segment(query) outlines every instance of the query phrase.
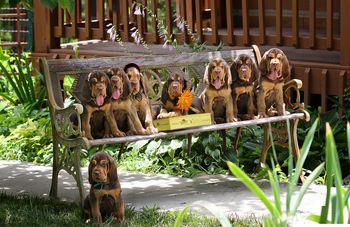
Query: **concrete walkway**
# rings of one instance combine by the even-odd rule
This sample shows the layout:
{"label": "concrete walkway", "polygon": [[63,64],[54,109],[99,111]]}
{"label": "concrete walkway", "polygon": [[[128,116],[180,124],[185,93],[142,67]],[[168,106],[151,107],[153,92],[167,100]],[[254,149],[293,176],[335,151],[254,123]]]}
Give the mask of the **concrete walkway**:
{"label": "concrete walkway", "polygon": [[[209,175],[197,177],[192,179],[176,177],[163,174],[146,174],[122,171],[118,171],[123,192],[122,196],[126,204],[137,209],[144,207],[158,207],[163,210],[170,210],[181,209],[187,204],[191,204],[196,201],[201,200],[209,201],[214,204],[222,211],[228,215],[236,214],[240,216],[249,215],[253,214],[257,216],[268,214],[267,210],[261,202],[240,182],[235,177],[224,175]],[[36,165],[15,161],[0,161],[0,190],[10,194],[27,193],[31,195],[44,196],[48,196],[51,183],[51,167]],[[297,218],[297,222],[305,223],[304,218],[313,213],[319,214],[325,198],[326,189],[324,186],[312,185],[305,196],[300,207]],[[64,171],[60,171],[58,195],[62,200],[71,201],[78,201],[78,191],[76,187],[74,179]],[[257,182],[269,196],[272,201],[273,199],[269,183],[265,180]],[[90,189],[87,179],[87,168],[83,168],[83,173],[86,192]],[[282,202],[285,201],[286,184],[281,184],[282,196]],[[203,208],[194,206],[193,210],[200,213],[206,214],[208,212]]]}

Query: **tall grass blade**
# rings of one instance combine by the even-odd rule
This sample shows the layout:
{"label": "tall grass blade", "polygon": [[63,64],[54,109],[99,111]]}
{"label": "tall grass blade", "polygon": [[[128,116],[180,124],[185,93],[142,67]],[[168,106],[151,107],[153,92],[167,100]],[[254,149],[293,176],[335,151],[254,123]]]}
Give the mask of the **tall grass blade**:
{"label": "tall grass blade", "polygon": [[[15,82],[10,74],[6,68],[2,63],[1,61],[0,63],[0,67],[2,72],[13,89],[17,97],[21,103],[24,103],[24,100],[22,96],[20,91],[18,89],[18,87],[17,87]],[[11,71],[13,71],[12,69],[11,67]]]}
{"label": "tall grass blade", "polygon": [[317,125],[319,120],[317,118],[307,134],[301,149],[300,152],[300,157],[296,164],[295,173],[291,176],[289,176],[289,183],[287,188],[287,192],[290,196],[286,196],[286,205],[287,213],[290,213],[291,202],[291,198],[297,184],[302,167],[305,161],[310,149],[313,140]]}
{"label": "tall grass blade", "polygon": [[336,214],[335,223],[340,224],[340,223],[344,223],[344,208],[343,195],[342,176],[340,168],[340,165],[338,156],[335,142],[331,128],[329,124],[330,123],[326,123],[326,148],[327,152],[331,153],[332,157],[332,161],[334,177],[334,182],[336,190],[336,204],[334,204],[336,207]]}
{"label": "tall grass blade", "polygon": [[319,175],[320,175],[324,168],[325,163],[321,163],[318,167],[315,168],[312,172],[307,178],[300,189],[300,191],[296,201],[295,200],[294,206],[291,210],[289,215],[295,215],[300,204],[306,192],[309,187]]}
{"label": "tall grass blade", "polygon": [[12,74],[12,76],[15,82],[15,86],[16,86],[19,92],[19,94],[22,98],[24,100],[23,103],[27,103],[28,101],[26,94],[25,96],[24,86],[25,86],[22,82],[21,77],[22,77],[20,73],[19,72],[18,65],[14,65],[14,67],[10,67]]}
{"label": "tall grass blade", "polygon": [[231,162],[227,161],[227,164],[231,172],[242,181],[245,186],[260,199],[269,211],[270,212],[272,216],[278,216],[279,213],[274,204],[270,201],[269,200],[266,195],[257,184],[252,181],[247,174],[242,171],[238,166]]}
{"label": "tall grass blade", "polygon": [[220,224],[224,227],[232,227],[232,226],[229,220],[225,215],[225,214],[218,209],[216,205],[207,201],[201,200],[193,203],[193,205],[202,207],[206,209],[210,212],[219,220]]}
{"label": "tall grass blade", "polygon": [[14,99],[13,100],[11,96],[4,92],[1,92],[0,95],[1,96],[3,97],[14,105],[16,105],[17,104],[15,100]]}
{"label": "tall grass blade", "polygon": [[18,79],[20,83],[21,84],[17,84],[23,88],[23,92],[24,96],[28,103],[32,103],[31,96],[30,92],[28,88],[29,88],[29,84],[27,82],[26,76],[27,77],[29,76],[23,72],[23,67],[22,62],[21,60],[17,58],[16,60],[17,66],[16,66],[18,74]]}
{"label": "tall grass blade", "polygon": [[269,169],[268,173],[271,186],[274,197],[275,205],[278,211],[279,211],[279,215],[283,214],[282,213],[282,209],[280,197],[280,190],[278,178],[277,173],[275,166],[275,164],[272,158],[271,157],[272,169],[273,172],[272,173]]}
{"label": "tall grass blade", "polygon": [[27,76],[25,77],[27,81],[29,93],[30,93],[31,101],[31,102],[35,102],[36,100],[34,84],[34,79],[33,81],[32,74],[31,65],[28,61],[28,59],[25,59],[25,63],[27,74]]}
{"label": "tall grass blade", "polygon": [[174,224],[173,226],[176,227],[181,227],[182,222],[185,215],[186,215],[187,211],[190,207],[190,205],[186,205],[188,206],[185,206],[183,210],[178,214]]}

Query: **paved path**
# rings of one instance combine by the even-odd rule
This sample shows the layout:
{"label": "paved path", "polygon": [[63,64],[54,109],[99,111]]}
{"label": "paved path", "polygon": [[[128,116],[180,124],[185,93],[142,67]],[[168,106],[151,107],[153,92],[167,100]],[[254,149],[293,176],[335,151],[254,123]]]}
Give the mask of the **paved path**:
{"label": "paved path", "polygon": [[[182,209],[186,204],[190,204],[199,200],[206,200],[216,205],[221,210],[227,214],[252,215],[260,216],[268,213],[263,204],[240,182],[235,177],[224,175],[209,175],[197,177],[192,179],[176,177],[163,174],[147,174],[119,171],[119,176],[123,192],[122,193],[123,198],[127,205],[134,207],[137,209],[144,207],[152,207],[156,206],[164,210]],[[23,193],[27,193],[31,195],[48,196],[51,182],[51,167],[36,165],[14,161],[0,161],[0,191],[13,194]],[[303,200],[299,210],[298,221],[312,213],[319,214],[322,205],[324,201],[326,191],[324,186],[312,185]],[[64,171],[60,171],[58,195],[62,200],[74,201],[78,201],[78,191],[75,185],[74,179]],[[269,196],[272,200],[272,196],[268,180],[257,182]],[[83,173],[86,192],[90,188],[87,179],[87,168],[83,168]],[[285,199],[286,184],[281,184],[283,202]],[[202,213],[206,213],[205,209],[196,206],[193,210]]]}

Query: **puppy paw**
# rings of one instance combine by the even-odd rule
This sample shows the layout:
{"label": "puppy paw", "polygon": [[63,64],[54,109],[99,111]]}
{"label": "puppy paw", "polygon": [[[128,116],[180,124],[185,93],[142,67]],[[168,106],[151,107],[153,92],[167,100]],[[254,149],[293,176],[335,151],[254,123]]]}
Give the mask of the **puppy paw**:
{"label": "puppy paw", "polygon": [[146,130],[148,134],[153,134],[158,133],[158,129],[152,126],[149,126],[149,128],[148,126]]}
{"label": "puppy paw", "polygon": [[139,130],[135,133],[139,135],[144,135],[151,134],[145,129],[141,129],[143,130]]}
{"label": "puppy paw", "polygon": [[123,132],[119,130],[118,130],[114,133],[112,134],[117,137],[122,137],[127,135]]}
{"label": "puppy paw", "polygon": [[157,118],[158,119],[166,118],[167,114],[162,113],[158,115]]}
{"label": "puppy paw", "polygon": [[238,118],[234,117],[230,117],[226,119],[226,122],[237,122],[240,120]]}
{"label": "puppy paw", "polygon": [[268,116],[264,113],[257,113],[259,114],[255,117],[258,119],[267,117]]}
{"label": "puppy paw", "polygon": [[85,137],[89,140],[93,140],[94,139],[91,134],[85,134]]}

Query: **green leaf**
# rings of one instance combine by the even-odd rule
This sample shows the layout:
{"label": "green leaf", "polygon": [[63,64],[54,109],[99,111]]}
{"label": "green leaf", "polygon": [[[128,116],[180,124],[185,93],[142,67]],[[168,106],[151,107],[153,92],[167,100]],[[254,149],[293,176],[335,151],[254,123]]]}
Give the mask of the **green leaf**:
{"label": "green leaf", "polygon": [[300,151],[300,156],[299,160],[298,160],[295,168],[295,172],[290,178],[289,183],[287,188],[287,192],[290,196],[286,196],[286,208],[288,214],[290,212],[291,202],[291,198],[297,184],[298,180],[300,176],[299,175],[302,169],[304,163],[309,152],[314,136],[317,126],[319,120],[317,119],[316,119],[305,138],[304,142]]}
{"label": "green leaf", "polygon": [[130,143],[128,146],[128,148],[132,148],[134,150],[138,150],[145,146],[149,141],[150,140],[140,140],[133,143]]}
{"label": "green leaf", "polygon": [[259,186],[250,179],[244,172],[236,165],[235,164],[228,161],[227,164],[232,173],[241,180],[244,185],[260,199],[269,211],[271,215],[276,217],[280,215],[274,204],[270,201],[266,195]]}
{"label": "green leaf", "polygon": [[51,10],[55,9],[57,7],[58,1],[59,0],[40,0],[40,2]]}
{"label": "green leaf", "polygon": [[58,2],[62,8],[68,10],[69,13],[72,14],[74,9],[75,3],[75,1],[73,0],[58,0]]}
{"label": "green leaf", "polygon": [[160,145],[162,140],[157,140],[159,141],[152,140],[147,146],[146,151],[145,149],[145,153],[149,155],[156,152],[156,151],[159,147]]}
{"label": "green leaf", "polygon": [[173,149],[175,150],[179,148],[182,148],[183,144],[185,140],[180,140],[175,139],[171,140],[171,141],[169,146]]}
{"label": "green leaf", "polygon": [[232,227],[232,226],[229,220],[225,215],[224,213],[220,211],[216,205],[207,201],[201,200],[193,203],[193,205],[200,206],[206,209],[214,215],[219,221],[221,225],[221,226],[226,227]]}
{"label": "green leaf", "polygon": [[181,227],[182,222],[185,215],[186,215],[187,211],[190,207],[189,205],[185,206],[184,208],[178,215],[173,226],[176,227]]}
{"label": "green leaf", "polygon": [[290,215],[294,216],[295,215],[300,204],[307,190],[317,177],[320,175],[324,168],[324,163],[322,163],[312,171],[312,172],[303,183],[296,201],[294,203],[294,207],[291,209],[290,214]]}

